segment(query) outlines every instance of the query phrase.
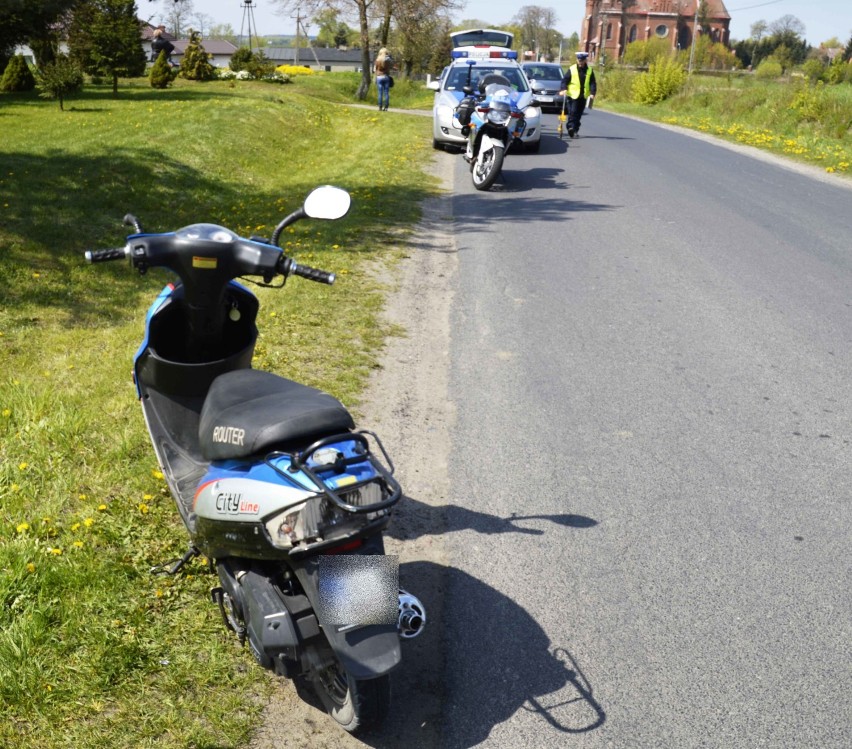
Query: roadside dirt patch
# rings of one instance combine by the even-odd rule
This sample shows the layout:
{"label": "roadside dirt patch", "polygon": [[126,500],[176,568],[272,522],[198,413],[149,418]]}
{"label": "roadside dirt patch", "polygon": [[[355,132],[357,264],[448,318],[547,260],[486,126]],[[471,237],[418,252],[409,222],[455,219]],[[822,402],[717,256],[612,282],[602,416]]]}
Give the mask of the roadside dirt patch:
{"label": "roadside dirt patch", "polygon": [[[457,262],[449,193],[452,187],[454,159],[450,154],[436,152],[433,167],[446,193],[423,204],[423,218],[407,248],[408,255],[386,278],[395,289],[386,302],[385,317],[406,331],[404,336],[390,339],[362,405],[359,426],[377,432],[394,462],[397,476],[405,492],[385,540],[386,553],[399,556],[401,585],[422,600],[427,612],[427,627],[420,637],[403,643],[403,663],[392,675],[392,703],[390,717],[382,730],[362,741],[344,733],[309,695],[299,696],[291,682],[282,680],[264,712],[263,724],[247,749],[386,747],[411,746],[426,749],[440,746],[444,664],[442,615],[443,585],[440,570],[447,566],[442,537],[448,492],[447,477],[448,432],[456,414],[447,394],[450,329],[449,314]],[[406,577],[406,568],[419,567],[436,571],[431,578]]]}

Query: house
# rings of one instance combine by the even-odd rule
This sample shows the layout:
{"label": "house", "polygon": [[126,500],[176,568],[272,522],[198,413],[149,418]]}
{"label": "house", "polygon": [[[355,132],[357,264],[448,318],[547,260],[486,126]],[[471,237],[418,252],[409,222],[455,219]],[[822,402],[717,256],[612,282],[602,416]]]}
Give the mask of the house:
{"label": "house", "polygon": [[[580,49],[587,50],[594,59],[602,52],[610,59],[620,59],[628,43],[656,38],[668,40],[673,50],[690,48],[695,34],[701,34],[701,17],[696,31],[696,13],[701,0],[635,0],[629,3],[618,0],[586,0],[586,13],[583,20]],[[712,41],[728,45],[730,37],[729,27],[731,18],[722,0],[705,0],[708,11],[705,21]]]}
{"label": "house", "polygon": [[259,49],[267,58],[277,66],[284,65],[301,65],[316,71],[335,72],[362,72],[362,57],[360,49],[342,49],[318,47],[305,48],[283,47],[265,47]]}

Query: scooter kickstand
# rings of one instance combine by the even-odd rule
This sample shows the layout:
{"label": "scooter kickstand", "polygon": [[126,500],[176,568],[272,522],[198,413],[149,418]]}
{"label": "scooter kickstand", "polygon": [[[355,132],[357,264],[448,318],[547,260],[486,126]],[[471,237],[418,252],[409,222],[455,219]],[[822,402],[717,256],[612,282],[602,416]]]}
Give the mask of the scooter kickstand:
{"label": "scooter kickstand", "polygon": [[195,557],[200,556],[201,552],[194,546],[190,546],[188,550],[180,559],[154,566],[150,570],[150,574],[163,574],[174,575],[186,565],[190,561]]}

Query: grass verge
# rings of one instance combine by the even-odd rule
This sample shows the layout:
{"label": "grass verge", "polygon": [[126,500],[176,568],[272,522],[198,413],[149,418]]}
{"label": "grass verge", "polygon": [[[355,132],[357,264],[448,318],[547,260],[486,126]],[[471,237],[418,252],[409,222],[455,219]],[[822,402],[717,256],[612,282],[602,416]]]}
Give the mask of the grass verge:
{"label": "grass verge", "polygon": [[141,338],[145,309],[169,278],[159,271],[140,278],[122,264],[92,267],[83,263],[82,250],[123,245],[122,216],[130,210],[149,231],[165,231],[199,221],[222,223],[240,233],[266,234],[318,184],[336,184],[352,192],[353,210],[339,222],[301,222],[285,235],[287,251],[301,261],[339,274],[333,288],[293,280],[282,290],[258,289],[262,304],[257,365],[326,389],[354,407],[387,333],[379,317],[383,293],[368,268],[373,261],[393,261],[401,235],[418,220],[420,200],[437,188],[424,169],[430,155],[428,118],[395,116],[332,103],[335,75],[317,84],[282,86],[249,82],[196,84],[178,80],[173,88],[155,92],[145,80],[129,82],[114,99],[108,88],[93,87],[66,103],[66,112],[32,95],[0,95],[0,425],[0,706],[0,746],[46,749],[57,747],[239,747],[246,741],[271,680],[225,632],[207,593],[215,581],[199,560],[173,579],[148,573],[150,567],[182,555],[187,541],[152,454],[130,378],[131,360]]}
{"label": "grass verge", "polygon": [[734,142],[752,146],[799,161],[819,166],[829,173],[852,174],[852,85],[814,85],[803,79],[787,81],[761,81],[752,77],[734,76],[717,77],[693,75],[676,95],[650,107],[630,102],[631,89],[637,73],[622,68],[606,72],[600,84],[603,108],[700,131]]}

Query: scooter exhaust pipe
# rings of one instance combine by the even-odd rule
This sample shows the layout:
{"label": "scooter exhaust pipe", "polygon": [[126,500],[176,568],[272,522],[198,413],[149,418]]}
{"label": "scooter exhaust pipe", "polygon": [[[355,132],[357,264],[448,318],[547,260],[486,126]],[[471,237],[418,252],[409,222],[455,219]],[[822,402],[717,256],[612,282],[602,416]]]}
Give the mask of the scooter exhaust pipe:
{"label": "scooter exhaust pipe", "polygon": [[426,613],[422,603],[417,597],[401,589],[398,594],[399,602],[398,613],[398,629],[400,637],[404,639],[412,639],[418,636],[424,629],[426,622]]}

